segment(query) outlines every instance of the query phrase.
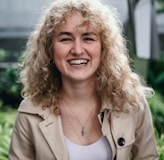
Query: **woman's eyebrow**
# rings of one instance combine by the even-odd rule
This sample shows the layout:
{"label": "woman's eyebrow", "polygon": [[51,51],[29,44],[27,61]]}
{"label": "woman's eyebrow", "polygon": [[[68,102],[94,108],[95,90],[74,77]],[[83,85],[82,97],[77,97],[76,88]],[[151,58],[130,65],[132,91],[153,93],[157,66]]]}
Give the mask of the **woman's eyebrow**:
{"label": "woman's eyebrow", "polygon": [[[63,35],[71,36],[74,35],[70,32],[65,31],[61,32],[58,34],[57,33],[57,37],[59,37]],[[86,32],[81,34],[83,35],[81,36],[88,36],[92,35],[96,36],[98,35],[94,32]]]}
{"label": "woman's eyebrow", "polygon": [[59,32],[61,33],[57,34],[57,37],[64,35],[72,36],[71,35],[73,34],[71,32],[67,32],[63,31],[65,32]]}
{"label": "woman's eyebrow", "polygon": [[98,35],[94,32],[86,32],[81,35],[85,36],[89,36],[92,35],[96,36]]}

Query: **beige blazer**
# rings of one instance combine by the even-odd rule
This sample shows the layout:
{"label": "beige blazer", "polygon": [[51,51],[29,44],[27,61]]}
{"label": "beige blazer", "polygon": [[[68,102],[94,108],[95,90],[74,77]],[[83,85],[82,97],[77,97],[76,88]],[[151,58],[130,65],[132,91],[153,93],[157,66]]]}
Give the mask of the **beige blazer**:
{"label": "beige blazer", "polygon": [[[28,99],[24,99],[21,104],[19,108],[17,117],[13,131],[9,153],[9,160],[69,160],[67,149],[65,144],[63,131],[62,128],[61,117],[57,116],[52,113],[51,108],[43,108],[40,106],[36,106]],[[113,155],[112,160],[129,160],[132,154],[133,156],[132,160],[158,160],[158,155],[153,130],[151,116],[150,111],[148,105],[145,105],[145,108],[135,113],[122,113],[110,112],[107,106],[103,106],[104,109],[103,112],[98,115],[100,122],[102,125],[102,133],[106,136],[110,143],[112,149]]]}

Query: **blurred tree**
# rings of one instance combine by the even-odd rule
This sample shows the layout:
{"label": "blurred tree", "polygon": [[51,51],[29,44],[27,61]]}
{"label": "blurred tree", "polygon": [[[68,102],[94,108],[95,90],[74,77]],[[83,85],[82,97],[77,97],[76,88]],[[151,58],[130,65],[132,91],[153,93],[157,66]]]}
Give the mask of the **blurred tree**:
{"label": "blurred tree", "polygon": [[136,5],[139,0],[128,0],[128,4],[129,18],[129,23],[131,30],[131,39],[132,43],[131,46],[132,44],[131,48],[131,52],[134,54],[136,54],[136,47],[135,43],[136,45],[135,40],[135,31],[134,16],[134,10]]}
{"label": "blurred tree", "polygon": [[[154,58],[158,57],[158,47],[153,47],[155,46],[159,46],[153,41],[157,42],[156,39],[156,26],[151,26],[151,35],[149,35],[151,38],[151,42],[146,43],[146,44],[143,49],[141,42],[140,44],[139,42],[139,38],[141,38],[142,34],[140,31],[143,24],[142,24],[136,28],[137,27],[137,23],[140,19],[136,16],[138,12],[136,11],[140,10],[137,8],[141,7],[142,12],[143,11],[141,5],[145,3],[145,4],[149,6],[149,8],[147,9],[150,9],[150,6],[148,5],[152,5],[151,7],[150,13],[153,14],[149,17],[151,17],[151,20],[147,19],[147,20],[143,26],[148,25],[148,23],[153,24],[154,19],[153,15],[155,15],[155,11],[154,10],[155,4],[154,4],[156,0],[127,0],[128,3],[129,19],[127,27],[128,25],[127,33],[128,31],[128,37],[131,43],[130,43],[128,47],[130,52],[130,57],[131,55],[133,60],[134,58],[134,67],[136,71],[146,78],[147,78],[148,66],[149,61],[149,57]],[[147,10],[146,14],[147,13],[149,13],[149,10]],[[143,53],[146,55],[141,55],[141,53]],[[164,0],[160,0],[160,1],[164,1]],[[149,44],[152,43],[153,45]],[[142,28],[145,29],[144,27]],[[150,52],[149,50],[150,48]],[[138,50],[138,54],[137,52]],[[139,56],[140,54],[140,58]]]}
{"label": "blurred tree", "polygon": [[164,0],[155,0],[159,2],[164,2]]}

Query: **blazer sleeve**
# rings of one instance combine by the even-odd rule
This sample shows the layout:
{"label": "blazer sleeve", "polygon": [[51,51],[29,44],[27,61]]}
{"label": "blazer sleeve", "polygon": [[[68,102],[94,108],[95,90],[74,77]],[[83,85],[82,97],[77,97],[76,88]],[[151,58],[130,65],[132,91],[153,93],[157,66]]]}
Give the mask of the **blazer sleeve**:
{"label": "blazer sleeve", "polygon": [[148,105],[146,101],[144,109],[139,111],[138,114],[138,121],[135,135],[136,139],[134,144],[132,148],[132,152],[133,158],[131,159],[136,160],[158,160],[159,158],[157,151],[156,140],[155,141],[154,131],[153,127],[152,118],[149,106]]}
{"label": "blazer sleeve", "polygon": [[24,113],[18,113],[15,124],[13,130],[10,146],[9,151],[9,160],[35,160],[35,153],[32,141],[32,136],[30,128],[30,125],[29,125],[25,115]]}

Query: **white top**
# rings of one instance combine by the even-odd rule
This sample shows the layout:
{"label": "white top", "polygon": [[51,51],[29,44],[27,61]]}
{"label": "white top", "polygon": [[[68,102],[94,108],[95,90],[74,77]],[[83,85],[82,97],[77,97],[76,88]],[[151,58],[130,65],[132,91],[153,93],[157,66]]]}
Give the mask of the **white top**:
{"label": "white top", "polygon": [[65,137],[65,140],[68,151],[69,156],[69,160],[112,160],[112,151],[109,143],[106,137],[104,136],[102,136],[99,140],[92,144],[85,146],[79,145],[72,143],[69,139]]}

